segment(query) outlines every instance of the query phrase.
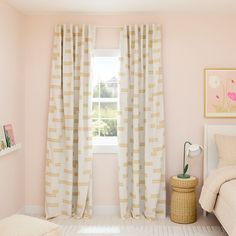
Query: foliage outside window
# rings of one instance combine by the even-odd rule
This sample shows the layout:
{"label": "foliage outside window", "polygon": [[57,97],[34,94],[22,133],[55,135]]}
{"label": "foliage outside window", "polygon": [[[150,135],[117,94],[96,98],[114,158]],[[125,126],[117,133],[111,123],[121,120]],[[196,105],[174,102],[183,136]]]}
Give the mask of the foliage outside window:
{"label": "foliage outside window", "polygon": [[94,57],[93,60],[93,137],[117,137],[117,111],[118,101],[117,97],[118,77],[119,66],[118,57]]}

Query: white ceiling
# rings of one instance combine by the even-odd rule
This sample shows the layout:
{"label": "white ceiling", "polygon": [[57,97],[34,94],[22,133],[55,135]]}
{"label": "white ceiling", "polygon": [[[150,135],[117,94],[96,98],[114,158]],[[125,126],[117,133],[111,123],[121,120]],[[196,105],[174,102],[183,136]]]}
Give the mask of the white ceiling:
{"label": "white ceiling", "polygon": [[5,0],[9,3],[16,8],[24,12],[41,12],[48,11],[52,12],[59,11],[82,12],[146,12],[169,11],[210,11],[232,11],[232,10],[236,12],[236,0]]}

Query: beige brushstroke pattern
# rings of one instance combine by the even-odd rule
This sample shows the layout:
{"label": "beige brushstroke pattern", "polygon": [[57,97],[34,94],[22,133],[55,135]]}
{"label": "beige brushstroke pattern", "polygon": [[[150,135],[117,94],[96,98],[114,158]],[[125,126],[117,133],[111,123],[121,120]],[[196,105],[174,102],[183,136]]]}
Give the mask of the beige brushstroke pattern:
{"label": "beige brushstroke pattern", "polygon": [[91,41],[90,37],[91,33],[90,27],[85,25],[81,26],[77,25],[55,25],[52,59],[52,66],[49,103],[46,166],[45,205],[46,215],[47,219],[62,215],[72,216],[75,215],[80,218],[91,216],[92,203],[91,186],[92,164],[92,143],[91,120],[91,84],[90,79]]}
{"label": "beige brushstroke pattern", "polygon": [[119,182],[120,204],[121,218],[127,218],[131,217],[138,218],[142,215],[149,219],[165,217],[165,210],[166,206],[165,201],[166,196],[165,187],[165,157],[164,134],[164,115],[163,92],[163,81],[161,59],[161,30],[159,25],[133,25],[123,27],[121,34],[121,60],[120,83],[120,106],[118,127],[119,147]]}

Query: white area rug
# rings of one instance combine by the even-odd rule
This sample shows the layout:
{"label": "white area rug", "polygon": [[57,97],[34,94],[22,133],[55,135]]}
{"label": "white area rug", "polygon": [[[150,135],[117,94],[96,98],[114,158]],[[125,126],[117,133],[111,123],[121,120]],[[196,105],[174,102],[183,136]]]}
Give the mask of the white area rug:
{"label": "white area rug", "polygon": [[119,219],[109,218],[103,218],[87,220],[65,219],[59,218],[61,219],[54,219],[53,222],[61,225],[64,231],[64,236],[81,236],[112,236],[110,235],[117,236],[226,236],[227,234],[223,232],[222,228],[219,226],[193,225],[180,225],[168,222],[167,220],[163,220],[158,222],[152,222],[145,220],[129,220],[123,221]]}
{"label": "white area rug", "polygon": [[101,235],[134,236],[191,236],[223,236],[227,234],[224,234],[219,226],[206,227],[206,226],[192,226],[187,227],[169,226],[158,226],[151,228],[152,227],[144,228],[125,227],[99,226],[64,226],[64,232],[65,236],[76,236],[83,235],[90,236]]}

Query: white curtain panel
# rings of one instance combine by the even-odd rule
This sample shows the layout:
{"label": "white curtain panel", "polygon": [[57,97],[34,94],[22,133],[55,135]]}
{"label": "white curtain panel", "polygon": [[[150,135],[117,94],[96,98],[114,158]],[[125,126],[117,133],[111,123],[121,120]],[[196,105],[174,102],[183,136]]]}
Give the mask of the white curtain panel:
{"label": "white curtain panel", "polygon": [[165,155],[164,132],[164,115],[163,92],[163,81],[161,61],[161,30],[159,25],[129,25],[124,27],[121,33],[121,64],[120,87],[120,106],[118,130],[119,150],[119,182],[120,204],[121,218],[127,218],[131,217],[138,218],[144,215],[146,218],[151,219],[165,217]]}
{"label": "white curtain panel", "polygon": [[80,218],[90,216],[91,214],[91,185],[92,163],[92,138],[91,101],[92,95],[90,79],[91,41],[91,31],[89,26],[67,25],[56,25],[54,33],[54,37],[52,61],[52,72],[50,86],[50,93],[48,121],[48,130],[46,164],[45,203],[46,217],[50,218],[62,215],[70,216],[74,215]]}

